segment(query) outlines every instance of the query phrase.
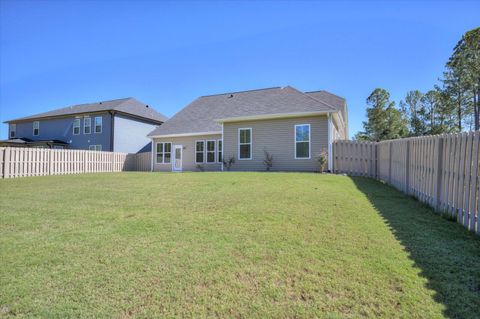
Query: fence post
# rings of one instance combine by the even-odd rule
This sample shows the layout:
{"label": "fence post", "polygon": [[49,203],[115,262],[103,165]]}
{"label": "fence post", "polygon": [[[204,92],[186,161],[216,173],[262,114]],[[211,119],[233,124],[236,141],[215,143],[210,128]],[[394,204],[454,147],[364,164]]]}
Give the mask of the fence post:
{"label": "fence post", "polygon": [[392,141],[389,141],[389,156],[388,163],[389,161],[388,178],[388,184],[392,185],[391,184],[392,166]]}
{"label": "fence post", "polygon": [[435,167],[436,171],[434,176],[436,177],[435,184],[436,188],[435,197],[435,207],[434,205],[435,210],[439,210],[440,208],[441,201],[440,200],[441,198],[443,174],[443,141],[444,137],[442,134],[442,136],[438,138],[437,164]]}
{"label": "fence post", "polygon": [[3,177],[5,178],[9,178],[10,176],[10,148],[6,147],[8,148],[5,148],[4,159],[4,164]]}
{"label": "fence post", "polygon": [[410,194],[410,164],[409,166],[410,160],[410,139],[407,139],[406,144],[406,150],[405,169],[406,174],[405,179],[405,190],[406,194]]}
{"label": "fence post", "polygon": [[53,162],[52,158],[53,154],[53,150],[51,149],[49,149],[48,164],[48,175],[52,175],[53,171]]}

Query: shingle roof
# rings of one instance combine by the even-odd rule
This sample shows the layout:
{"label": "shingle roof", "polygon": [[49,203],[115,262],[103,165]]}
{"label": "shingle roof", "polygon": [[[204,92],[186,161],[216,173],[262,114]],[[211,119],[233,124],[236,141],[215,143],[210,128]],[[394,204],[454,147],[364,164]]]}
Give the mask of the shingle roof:
{"label": "shingle roof", "polygon": [[292,87],[288,86],[282,88],[278,87],[247,91],[226,93],[199,97],[176,114],[170,119],[150,133],[149,136],[211,132],[221,132],[221,126],[214,120],[225,118],[266,115],[275,114],[309,112],[334,112],[338,110],[327,102],[308,95]]}
{"label": "shingle roof", "polygon": [[343,98],[329,92],[328,91],[320,90],[321,91],[305,92],[308,95],[323,101],[334,107],[338,110],[342,110],[346,103],[346,100]]}
{"label": "shingle roof", "polygon": [[4,123],[26,120],[38,119],[47,117],[51,117],[93,112],[106,111],[116,111],[159,122],[165,122],[168,118],[150,107],[134,98],[128,97],[130,98],[125,98],[92,103],[75,105],[29,116],[7,121]]}

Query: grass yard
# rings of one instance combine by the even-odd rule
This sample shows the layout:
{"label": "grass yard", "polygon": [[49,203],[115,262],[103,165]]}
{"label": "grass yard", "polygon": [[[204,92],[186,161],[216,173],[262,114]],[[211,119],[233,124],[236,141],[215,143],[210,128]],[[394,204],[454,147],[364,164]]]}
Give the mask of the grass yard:
{"label": "grass yard", "polygon": [[378,317],[389,318],[478,318],[480,306],[480,240],[455,223],[442,218],[420,203],[376,181],[342,176],[293,173],[108,173],[102,174],[38,177],[0,181],[0,317],[41,317],[45,318],[92,317],[238,317],[270,318],[301,317],[338,318]]}

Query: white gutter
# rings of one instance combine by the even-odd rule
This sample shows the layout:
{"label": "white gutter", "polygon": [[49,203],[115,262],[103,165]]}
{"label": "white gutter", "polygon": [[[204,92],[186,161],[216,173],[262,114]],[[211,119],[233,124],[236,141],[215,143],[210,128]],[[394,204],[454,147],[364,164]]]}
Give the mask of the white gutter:
{"label": "white gutter", "polygon": [[332,159],[333,161],[332,150],[333,150],[332,143],[333,134],[332,133],[332,117],[329,113],[328,118],[328,170],[331,172],[333,168],[333,164]]}
{"label": "white gutter", "polygon": [[222,134],[222,132],[220,131],[209,131],[207,132],[198,132],[188,133],[174,134],[158,135],[152,136],[148,136],[150,139],[159,138],[181,137],[187,136],[191,136],[210,135],[215,135]]}
{"label": "white gutter", "polygon": [[268,119],[287,118],[304,117],[311,116],[324,115],[337,112],[338,111],[319,111],[315,112],[308,112],[286,113],[270,114],[250,116],[234,117],[219,119],[214,120],[219,123],[235,122],[242,121],[257,120]]}

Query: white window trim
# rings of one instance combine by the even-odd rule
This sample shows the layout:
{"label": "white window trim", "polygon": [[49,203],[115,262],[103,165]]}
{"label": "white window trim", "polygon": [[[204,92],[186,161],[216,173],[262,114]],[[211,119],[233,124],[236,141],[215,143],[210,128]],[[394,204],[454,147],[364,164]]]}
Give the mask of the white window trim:
{"label": "white window trim", "polygon": [[[294,158],[299,160],[306,159],[306,160],[311,159],[311,125],[309,124],[296,124],[294,128]],[[298,126],[308,126],[309,130],[308,142],[309,146],[309,156],[307,157],[297,157],[296,149],[297,149],[296,130]],[[306,142],[304,141],[298,141],[301,142]]]}
{"label": "white window trim", "polygon": [[[223,166],[223,139],[219,139],[215,142],[217,143],[216,146],[217,150],[216,159],[218,163],[222,163]],[[221,153],[222,155],[222,157],[220,161],[219,160],[218,154]],[[220,150],[219,144],[221,141],[222,145],[222,146]]]}
{"label": "white window trim", "polygon": [[[80,135],[81,131],[81,119],[79,118],[75,118],[73,122],[72,130],[72,134],[75,135]],[[75,129],[77,126],[76,127],[75,123],[78,123],[78,129],[78,133],[75,133]]]}
{"label": "white window trim", "polygon": [[[9,138],[16,138],[16,125],[17,124],[13,123],[11,125],[10,123],[9,130]],[[13,135],[12,137],[12,133],[13,131]]]}
{"label": "white window trim", "polygon": [[[172,149],[173,143],[168,141],[169,142],[156,142],[155,145],[155,153],[154,151],[155,157],[155,164],[172,164]],[[161,153],[163,154],[162,158],[162,162],[158,162],[158,144],[159,144],[162,143],[162,151]],[[170,153],[170,162],[168,163],[165,162],[165,153]],[[165,152],[165,144],[170,144],[170,152]]]}
{"label": "white window trim", "polygon": [[[32,129],[33,136],[39,136],[40,130],[40,122],[38,121],[34,121],[33,124],[33,131]],[[37,130],[38,130],[38,134],[35,134],[35,123],[39,124],[38,125]]]}
{"label": "white window trim", "polygon": [[[252,128],[238,128],[238,160],[252,160],[253,148],[253,135]],[[250,157],[248,158],[240,158],[240,146],[242,145],[250,145]],[[240,143],[240,131],[242,131],[243,130],[249,130],[250,132],[250,143]],[[223,142],[222,145],[223,147]],[[223,157],[223,154],[222,155]]]}
{"label": "white window trim", "polygon": [[[194,154],[195,164],[202,164],[206,162],[205,154],[206,152],[206,144],[205,140],[195,140]],[[201,153],[199,152],[197,152],[197,142],[203,142],[204,147],[203,148],[203,162],[197,162],[197,153]]]}
{"label": "white window trim", "polygon": [[[94,134],[101,134],[103,130],[103,117],[101,116],[99,116],[94,118]],[[96,126],[97,128],[96,121],[97,118],[100,118],[100,124],[101,122],[100,128],[100,132],[96,132]]]}
{"label": "white window trim", "polygon": [[[92,127],[91,122],[92,122],[90,117],[84,117],[84,125],[83,134],[91,134],[92,130],[91,125]],[[85,132],[86,126],[87,128],[86,121],[89,120],[89,124],[88,127],[90,128],[90,132],[88,133]]]}
{"label": "white window trim", "polygon": [[[205,145],[205,163],[210,164],[216,164],[218,159],[216,158],[217,154],[217,141],[215,140],[206,140]],[[213,155],[214,153],[214,160],[213,162],[209,162],[208,159],[208,153],[212,153],[212,151],[208,151],[208,142],[213,142],[214,146]]]}

